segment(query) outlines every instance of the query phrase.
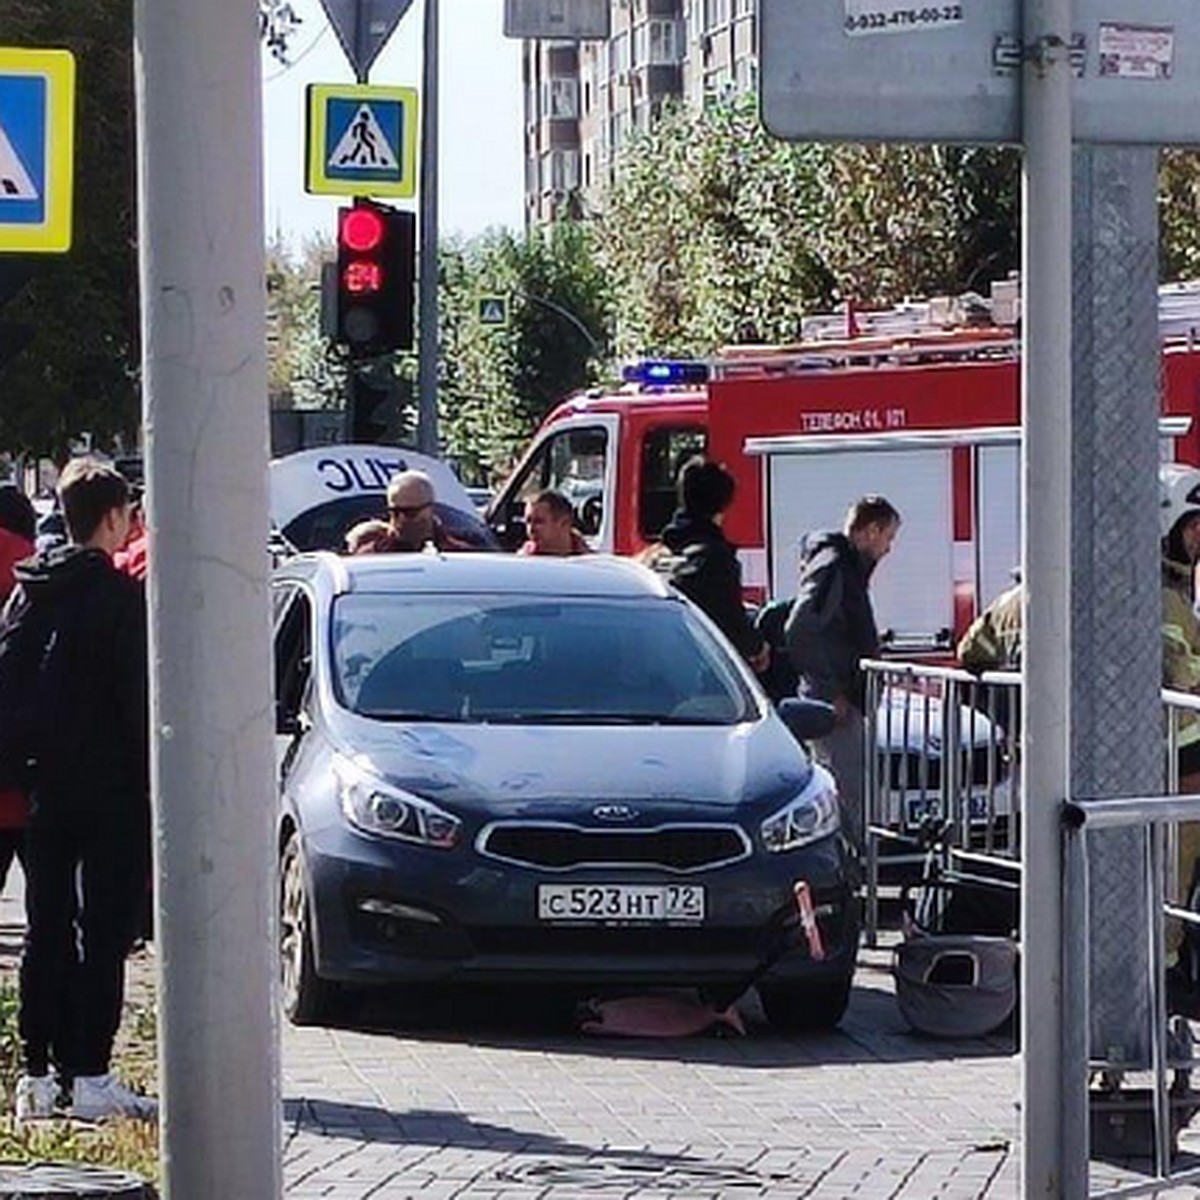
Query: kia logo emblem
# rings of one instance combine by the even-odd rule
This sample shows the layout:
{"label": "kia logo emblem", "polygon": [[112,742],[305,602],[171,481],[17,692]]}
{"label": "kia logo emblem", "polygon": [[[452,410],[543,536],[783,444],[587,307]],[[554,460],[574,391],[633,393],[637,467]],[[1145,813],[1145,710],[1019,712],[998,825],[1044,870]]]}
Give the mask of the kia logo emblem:
{"label": "kia logo emblem", "polygon": [[627,805],[621,804],[605,804],[596,806],[592,811],[595,818],[602,821],[621,822],[633,820],[638,816],[637,810]]}

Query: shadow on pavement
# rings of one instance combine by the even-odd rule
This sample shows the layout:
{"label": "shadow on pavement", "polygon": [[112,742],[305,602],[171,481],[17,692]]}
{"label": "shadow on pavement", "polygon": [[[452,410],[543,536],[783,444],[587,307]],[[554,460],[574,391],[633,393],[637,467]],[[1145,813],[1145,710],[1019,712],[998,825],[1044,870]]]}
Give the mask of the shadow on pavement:
{"label": "shadow on pavement", "polygon": [[394,1112],[380,1107],[307,1098],[284,1100],[284,1115],[291,1135],[325,1136],[407,1147],[425,1146],[441,1150],[482,1150],[522,1156],[520,1162],[508,1162],[491,1172],[494,1183],[586,1188],[624,1186],[632,1190],[648,1186],[688,1195],[693,1187],[732,1189],[759,1187],[783,1177],[731,1162],[717,1162],[685,1153],[657,1153],[647,1148],[598,1147],[549,1134],[471,1119],[459,1111],[417,1110]]}
{"label": "shadow on pavement", "polygon": [[460,1043],[536,1053],[551,1052],[595,1057],[727,1064],[748,1068],[868,1062],[913,1063],[1010,1056],[1016,1052],[1015,1038],[1009,1028],[979,1039],[934,1039],[914,1034],[904,1022],[892,996],[867,967],[861,970],[847,1013],[838,1029],[808,1033],[778,1033],[765,1024],[755,998],[741,1004],[749,1029],[746,1037],[709,1034],[683,1038],[640,1038],[587,1035],[577,1031],[574,1014],[579,1001],[597,992],[565,988],[495,987],[382,988],[363,993],[339,1028],[415,1041]]}

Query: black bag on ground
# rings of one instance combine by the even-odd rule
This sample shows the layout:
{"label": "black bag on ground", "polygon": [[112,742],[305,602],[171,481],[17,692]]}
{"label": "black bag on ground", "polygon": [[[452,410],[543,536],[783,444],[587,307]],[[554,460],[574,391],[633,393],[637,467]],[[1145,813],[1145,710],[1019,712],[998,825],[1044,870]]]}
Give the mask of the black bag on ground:
{"label": "black bag on ground", "polygon": [[927,1035],[956,1038],[983,1036],[1003,1026],[1016,1011],[1018,947],[1014,939],[1018,918],[1017,891],[1000,883],[990,884],[937,877],[931,864],[914,905],[906,888],[902,897],[905,940],[895,950],[893,968],[897,999],[902,1014],[912,1028]]}

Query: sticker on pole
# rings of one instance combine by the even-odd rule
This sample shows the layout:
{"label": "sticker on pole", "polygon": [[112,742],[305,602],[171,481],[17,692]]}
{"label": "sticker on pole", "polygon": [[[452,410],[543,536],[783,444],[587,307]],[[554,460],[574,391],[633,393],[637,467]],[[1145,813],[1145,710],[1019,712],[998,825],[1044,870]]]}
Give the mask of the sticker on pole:
{"label": "sticker on pole", "polygon": [[1172,27],[1142,26],[1101,22],[1096,50],[1100,77],[1156,81],[1169,80],[1172,75],[1174,52],[1175,31]]}
{"label": "sticker on pole", "polygon": [[413,88],[314,84],[308,88],[308,106],[306,191],[316,194],[412,198],[416,192],[417,93]]}
{"label": "sticker on pole", "polygon": [[848,36],[855,37],[885,34],[927,32],[962,24],[964,19],[964,7],[973,0],[950,3],[913,4],[910,0],[845,0],[845,31]]}

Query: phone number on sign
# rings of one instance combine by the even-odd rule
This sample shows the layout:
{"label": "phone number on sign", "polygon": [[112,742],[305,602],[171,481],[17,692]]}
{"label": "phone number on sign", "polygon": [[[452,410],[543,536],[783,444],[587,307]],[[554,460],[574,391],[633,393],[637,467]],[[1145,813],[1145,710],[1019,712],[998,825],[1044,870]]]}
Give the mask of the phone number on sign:
{"label": "phone number on sign", "polygon": [[892,32],[905,29],[929,28],[961,22],[963,18],[963,4],[943,4],[916,8],[906,8],[890,10],[876,10],[848,13],[845,25],[847,34],[860,34],[876,32]]}

